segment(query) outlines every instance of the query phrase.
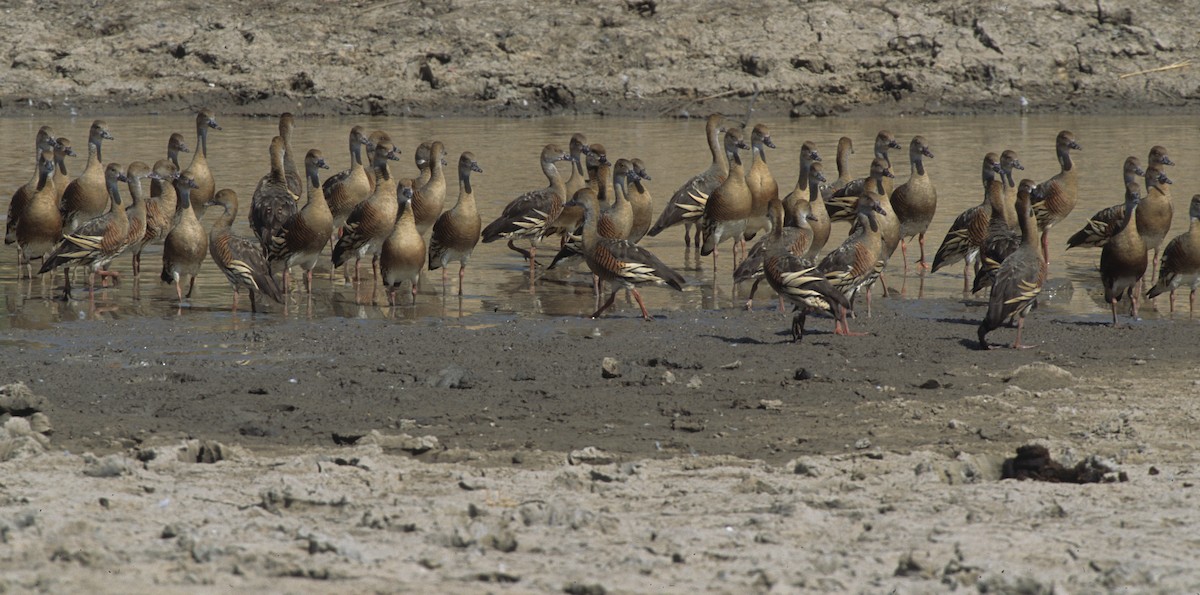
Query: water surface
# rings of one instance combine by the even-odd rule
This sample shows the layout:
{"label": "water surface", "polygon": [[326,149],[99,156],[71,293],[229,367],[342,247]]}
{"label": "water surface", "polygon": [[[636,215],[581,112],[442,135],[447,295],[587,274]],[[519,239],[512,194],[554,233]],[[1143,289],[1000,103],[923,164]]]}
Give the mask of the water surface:
{"label": "water surface", "polygon": [[[1081,176],[1081,201],[1071,216],[1052,231],[1052,284],[1069,281],[1073,291],[1061,291],[1045,306],[1102,321],[1105,309],[1097,268],[1098,249],[1064,251],[1065,241],[1096,210],[1122,201],[1121,166],[1127,154],[1145,159],[1151,145],[1163,144],[1179,167],[1169,168],[1176,213],[1169,238],[1187,229],[1187,201],[1199,188],[1190,175],[1200,157],[1195,118],[1132,115],[1127,117],[1053,116],[860,118],[766,120],[778,149],[768,151],[769,165],[784,195],[796,184],[799,145],[807,139],[816,142],[828,172],[835,173],[834,150],[839,136],[851,136],[858,149],[850,164],[860,176],[866,173],[875,132],[889,128],[905,148],[891,152],[898,185],[908,176],[907,145],[913,134],[925,135],[936,157],[926,165],[938,190],[939,206],[925,246],[930,262],[948,226],[961,211],[982,201],[980,165],[986,151],[1016,150],[1026,170],[1015,175],[1042,181],[1058,172],[1053,143],[1058,130],[1071,129],[1084,150],[1074,154]],[[292,142],[300,156],[311,147],[323,150],[334,172],[348,167],[347,132],[355,123],[389,132],[403,152],[393,171],[400,177],[416,175],[412,151],[421,140],[437,138],[447,146],[447,208],[457,195],[455,164],[461,151],[472,151],[485,171],[472,179],[485,225],[516,195],[546,185],[537,163],[540,148],[553,141],[565,147],[572,132],[585,132],[591,142],[605,144],[610,159],[640,157],[648,164],[656,214],[681,182],[706,168],[710,160],[702,120],[602,118],[549,118],[528,120],[363,118],[299,119]],[[286,308],[272,304],[270,311],[287,316],[373,318],[455,317],[485,312],[551,316],[582,316],[595,308],[588,275],[550,272],[531,289],[523,260],[499,243],[479,245],[468,268],[464,297],[453,296],[455,265],[451,265],[451,295],[443,296],[438,272],[424,281],[415,307],[388,308],[382,288],[356,290],[330,278],[328,261],[318,267],[318,283],[312,296],[294,292]],[[211,260],[202,267],[193,296],[179,309],[174,288],[159,281],[161,246],[150,246],[143,255],[143,274],[136,283],[127,277],[118,287],[97,292],[92,302],[80,291],[72,301],[62,301],[61,290],[43,279],[18,280],[15,249],[7,245],[0,253],[0,301],[7,315],[0,326],[35,327],[73,319],[142,316],[207,315],[223,321],[233,299],[230,287]],[[710,260],[684,251],[681,226],[642,243],[690,281],[684,292],[649,287],[642,292],[652,313],[739,307],[749,288],[731,286],[728,243],[715,280]],[[209,162],[219,188],[235,188],[243,204],[234,232],[251,237],[244,213],[257,180],[269,170],[267,147],[278,126],[275,120],[217,116],[224,130],[209,133]],[[33,174],[32,139],[38,127],[46,123],[71,140],[80,156],[67,161],[73,176],[85,166],[88,118],[0,118],[0,204]],[[116,139],[105,143],[105,159],[125,164],[135,159],[151,163],[164,155],[168,134],[181,131],[195,149],[194,117],[186,115],[105,118]],[[912,265],[904,275],[898,250],[886,272],[890,287],[903,289],[903,299],[941,299],[945,310],[980,313],[972,301],[963,302],[961,267],[952,265],[936,274],[920,274]],[[614,315],[636,316],[638,307],[619,298]],[[845,224],[835,226],[829,249],[847,233]],[[128,272],[130,257],[122,254],[113,268]],[[211,208],[202,222],[208,227],[218,215]],[[771,303],[766,288],[758,304]],[[910,262],[916,258],[915,241],[909,251]],[[1143,315],[1158,316],[1151,306]],[[1165,298],[1157,306],[1166,312]]]}

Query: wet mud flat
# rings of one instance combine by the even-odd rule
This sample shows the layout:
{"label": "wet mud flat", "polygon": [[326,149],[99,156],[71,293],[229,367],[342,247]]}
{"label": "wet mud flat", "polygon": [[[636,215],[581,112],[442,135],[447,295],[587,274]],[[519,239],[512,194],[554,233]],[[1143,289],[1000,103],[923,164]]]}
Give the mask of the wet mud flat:
{"label": "wet mud flat", "polygon": [[[70,322],[42,330],[13,330],[5,337],[6,380],[26,382],[53,429],[47,438],[21,412],[5,424],[1,533],[8,544],[6,586],[17,589],[185,590],[205,585],[312,592],[438,588],[462,592],[549,591],[578,593],[711,590],[1036,589],[1194,589],[1200,576],[1186,550],[1196,521],[1197,322],[1147,319],[1124,329],[1109,329],[1100,318],[1034,312],[1026,331],[1031,350],[974,350],[975,320],[947,300],[877,300],[874,316],[852,322],[871,337],[833,337],[829,319],[812,318],[803,344],[788,341],[789,315],[770,310],[670,312],[647,324],[629,304],[602,321],[495,314],[413,321],[320,319],[211,315]],[[1096,454],[1128,480],[1085,485],[999,481],[1003,461],[1024,443],[1042,444],[1067,467]],[[1001,328],[990,338],[1010,341],[1014,330]]]}

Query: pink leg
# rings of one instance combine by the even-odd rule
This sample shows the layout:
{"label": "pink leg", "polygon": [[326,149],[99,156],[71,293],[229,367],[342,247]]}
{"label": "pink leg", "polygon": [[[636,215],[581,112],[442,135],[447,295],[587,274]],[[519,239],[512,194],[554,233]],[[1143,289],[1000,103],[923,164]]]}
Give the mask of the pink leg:
{"label": "pink leg", "polygon": [[594,319],[599,317],[601,313],[602,313],[613,304],[616,295],[619,289],[614,290],[607,301],[590,316]]}
{"label": "pink leg", "polygon": [[[643,317],[646,321],[653,321],[647,310],[639,293],[635,287],[631,289],[633,296],[637,302],[641,310]],[[613,295],[615,296],[615,291]]]}
{"label": "pink leg", "polygon": [[463,295],[463,285],[465,274],[465,264],[461,264],[458,274],[459,279],[458,290],[458,295],[461,296]]}
{"label": "pink leg", "polygon": [[927,269],[930,267],[926,261],[925,252],[925,234],[923,231],[919,236],[920,255],[920,259],[918,263],[920,269]]}

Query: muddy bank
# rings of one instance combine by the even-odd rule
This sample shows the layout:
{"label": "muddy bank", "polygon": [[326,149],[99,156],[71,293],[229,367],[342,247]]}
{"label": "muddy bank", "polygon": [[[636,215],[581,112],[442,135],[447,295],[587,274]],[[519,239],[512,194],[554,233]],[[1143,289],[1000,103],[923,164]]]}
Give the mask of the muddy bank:
{"label": "muddy bank", "polygon": [[528,116],[551,114],[685,114],[692,110],[742,113],[755,89],[761,92],[755,106],[766,115],[818,116],[845,113],[962,113],[1032,111],[1172,110],[1194,106],[1200,99],[1200,70],[1181,68],[1121,79],[1119,75],[1178,63],[1197,53],[1200,13],[1160,3],[1038,1],[1015,6],[967,1],[863,3],[765,1],[734,6],[717,2],[673,2],[652,0],[494,3],[480,0],[369,2],[273,2],[270,9],[225,0],[82,3],[25,1],[5,9],[7,43],[0,45],[0,115],[45,111],[99,114],[185,111],[203,103],[223,113],[273,114],[286,110],[307,114],[446,115]]}

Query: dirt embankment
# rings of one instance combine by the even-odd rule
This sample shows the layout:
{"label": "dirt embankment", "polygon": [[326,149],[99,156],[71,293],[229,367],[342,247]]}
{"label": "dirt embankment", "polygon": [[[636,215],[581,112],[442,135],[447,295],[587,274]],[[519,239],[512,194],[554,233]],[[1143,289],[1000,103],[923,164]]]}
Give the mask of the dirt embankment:
{"label": "dirt embankment", "polygon": [[745,110],[746,97],[759,90],[758,110],[800,116],[860,112],[944,113],[1017,111],[1026,100],[1031,111],[1184,108],[1200,102],[1200,69],[1178,68],[1120,79],[1120,74],[1176,64],[1197,53],[1200,12],[1162,3],[1055,1],[1008,3],[956,0],[933,5],[915,0],[884,3],[774,0],[738,4],[652,0],[495,2],[480,0],[361,2],[272,2],[269,9],[254,3],[186,0],[114,1],[100,4],[27,0],[5,9],[5,43],[0,44],[0,115],[35,110],[104,112],[174,110],[204,103],[228,113],[276,113],[285,109],[307,113],[406,115],[680,114],[702,100],[706,108]]}

